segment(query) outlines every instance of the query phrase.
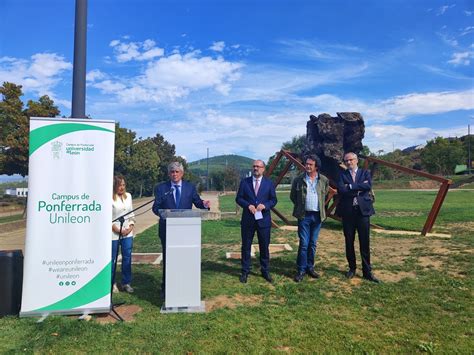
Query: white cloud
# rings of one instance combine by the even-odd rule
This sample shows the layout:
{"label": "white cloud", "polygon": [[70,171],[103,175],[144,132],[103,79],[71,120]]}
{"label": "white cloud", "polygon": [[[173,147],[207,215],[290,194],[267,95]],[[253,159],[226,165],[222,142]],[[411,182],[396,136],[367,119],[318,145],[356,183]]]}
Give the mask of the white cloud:
{"label": "white cloud", "polygon": [[413,115],[429,115],[443,113],[460,110],[470,110],[474,109],[474,90],[467,90],[458,92],[441,92],[415,93],[393,97],[389,99],[372,102],[367,102],[357,99],[344,99],[333,95],[325,94],[312,97],[304,100],[313,105],[318,112],[336,112],[353,111],[361,113],[367,122],[393,122],[402,121]]}
{"label": "white cloud", "polygon": [[443,69],[429,65],[422,65],[421,68],[427,71],[432,73],[450,78],[454,78],[455,79],[472,81],[472,77],[468,75],[464,75],[458,72]]}
{"label": "white cloud", "polygon": [[471,16],[474,12],[473,11],[469,11],[465,10],[464,12],[466,16]]}
{"label": "white cloud", "polygon": [[94,82],[100,80],[105,79],[107,75],[99,70],[95,69],[96,70],[92,70],[87,73],[86,78],[87,81]]}
{"label": "white cloud", "polygon": [[460,110],[470,110],[474,109],[474,90],[465,90],[467,91],[449,92],[439,92],[417,93],[409,94],[395,97],[391,99],[382,102],[378,105],[382,111],[386,111],[386,113],[396,119],[402,119],[412,115],[428,115]]}
{"label": "white cloud", "polygon": [[218,52],[222,52],[224,50],[225,46],[225,42],[223,41],[216,41],[218,42],[213,42],[213,44],[208,48],[211,50]]}
{"label": "white cloud", "polygon": [[209,88],[213,87],[222,93],[227,95],[228,91],[219,89],[226,84],[224,83],[234,81],[239,78],[238,70],[242,67],[243,64],[228,62],[221,58],[214,59],[210,57],[197,57],[194,52],[183,55],[175,54],[170,56],[149,64],[145,72],[145,76],[144,81],[148,87],[155,87],[166,88],[181,87],[193,90]]}
{"label": "white cloud", "polygon": [[93,84],[93,86],[101,90],[106,93],[116,93],[122,91],[126,89],[126,86],[120,83],[109,80],[103,80],[105,81],[98,82]]}
{"label": "white cloud", "polygon": [[474,32],[474,26],[469,26],[465,28],[464,28],[461,33],[460,35],[463,36],[468,34]]}
{"label": "white cloud", "polygon": [[120,41],[118,40],[112,40],[109,45],[109,46],[114,47],[120,44]]}
{"label": "white cloud", "polygon": [[216,59],[209,57],[201,57],[199,50],[182,55],[178,53],[149,62],[144,69],[143,74],[131,79],[119,78],[114,80],[108,79],[101,82],[96,82],[92,85],[106,93],[112,93],[116,95],[124,102],[130,103],[135,102],[158,102],[172,104],[176,100],[187,96],[192,92],[200,90],[213,90],[227,96],[232,87],[232,83],[239,79],[240,75],[239,71],[243,65],[239,63],[229,62],[220,57]]}
{"label": "white cloud", "polygon": [[[265,160],[279,150],[283,142],[289,140],[294,136],[304,134],[306,130],[305,126],[309,116],[305,113],[294,111],[285,111],[276,115],[266,113],[260,114],[251,112],[230,114],[214,110],[207,110],[203,112],[189,112],[187,121],[181,120],[154,122],[166,139],[176,144],[177,154],[186,154],[192,160],[205,156],[206,148],[209,148],[211,155],[226,154],[242,154],[254,158],[260,158]],[[188,127],[193,127],[192,131]]]}
{"label": "white cloud", "polygon": [[341,59],[348,55],[348,51],[352,57],[355,52],[362,52],[361,48],[352,45],[320,43],[315,41],[301,40],[281,40],[277,42],[285,47],[283,49],[284,53],[303,58],[308,58],[320,60],[330,60]]}
{"label": "white cloud", "polygon": [[455,38],[451,38],[447,35],[443,33],[437,33],[439,37],[440,37],[442,41],[448,45],[453,47],[457,47],[459,43],[458,42]]}
{"label": "white cloud", "polygon": [[427,127],[418,127],[414,128],[401,125],[370,125],[366,126],[366,133],[364,141],[364,144],[368,145],[372,152],[376,152],[379,150],[383,150],[386,152],[390,152],[394,149],[403,149],[414,145],[423,144],[430,140],[431,140],[438,136],[447,137],[459,137],[466,134],[466,127],[459,126],[441,129],[435,129]]}
{"label": "white cloud", "polygon": [[450,5],[446,5],[442,6],[439,8],[438,9],[436,14],[437,16],[444,15],[448,9],[452,8],[456,6],[457,5],[454,4]]}
{"label": "white cloud", "polygon": [[29,60],[7,57],[0,58],[0,77],[2,81],[9,81],[23,86],[24,92],[33,92],[42,95],[46,94],[53,98],[52,89],[61,81],[63,72],[72,69],[72,64],[66,61],[64,57],[54,53],[38,53],[31,56]]}
{"label": "white cloud", "polygon": [[156,43],[152,39],[148,39],[143,42],[123,42],[119,40],[114,40],[110,42],[109,46],[113,48],[116,60],[122,63],[127,62],[132,60],[141,61],[145,61],[160,57],[164,55],[164,48],[155,47]]}
{"label": "white cloud", "polygon": [[450,64],[452,64],[456,66],[460,65],[464,65],[465,66],[470,65],[470,60],[474,58],[474,52],[470,51],[465,51],[467,52],[457,52],[452,54],[452,59],[447,62]]}
{"label": "white cloud", "polygon": [[358,65],[344,66],[337,69],[323,71],[313,70],[302,70],[283,68],[275,68],[261,65],[257,66],[255,65],[247,70],[243,70],[242,77],[236,86],[230,99],[235,101],[256,100],[270,102],[278,100],[287,101],[297,100],[299,102],[306,102],[309,98],[297,96],[299,91],[344,82],[355,79],[365,74],[369,71],[369,67],[367,63],[362,63]]}

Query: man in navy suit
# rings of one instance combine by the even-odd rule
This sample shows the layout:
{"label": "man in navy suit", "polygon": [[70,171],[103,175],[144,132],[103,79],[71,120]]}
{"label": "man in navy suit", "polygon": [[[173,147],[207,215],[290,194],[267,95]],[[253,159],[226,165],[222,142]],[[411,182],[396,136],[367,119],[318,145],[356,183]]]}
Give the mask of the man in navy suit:
{"label": "man in navy suit", "polygon": [[265,163],[261,160],[255,160],[253,163],[253,176],[241,180],[236,199],[237,204],[242,207],[241,230],[242,245],[241,250],[241,259],[242,271],[239,282],[246,283],[251,266],[251,247],[255,232],[256,230],[258,236],[261,272],[264,279],[271,283],[272,279],[269,270],[269,248],[271,229],[271,215],[270,211],[277,203],[275,188],[271,180],[263,176],[265,169]]}
{"label": "man in navy suit", "polygon": [[356,259],[354,247],[355,235],[356,229],[358,233],[362,263],[363,278],[378,284],[379,280],[372,274],[370,259],[370,244],[369,240],[370,226],[370,216],[375,213],[373,206],[372,200],[369,193],[371,189],[371,177],[369,171],[358,168],[358,158],[355,153],[349,152],[344,155],[344,162],[347,169],[340,174],[338,182],[338,192],[340,195],[340,199],[337,210],[337,214],[342,217],[345,242],[346,257],[349,265],[349,269],[346,273],[346,277],[350,279],[354,277],[356,272]]}
{"label": "man in navy suit", "polygon": [[[198,208],[203,209],[210,209],[210,201],[203,201],[198,194],[194,185],[189,182],[182,179],[184,174],[184,169],[182,164],[178,162],[173,162],[168,165],[168,173],[170,181],[162,183],[156,186],[154,192],[155,200],[152,209],[155,214],[161,217],[159,211],[161,209],[191,209],[193,204]],[[162,245],[163,255],[163,268],[162,291],[164,290],[165,280],[166,250],[166,219],[160,218],[159,225],[159,237]]]}

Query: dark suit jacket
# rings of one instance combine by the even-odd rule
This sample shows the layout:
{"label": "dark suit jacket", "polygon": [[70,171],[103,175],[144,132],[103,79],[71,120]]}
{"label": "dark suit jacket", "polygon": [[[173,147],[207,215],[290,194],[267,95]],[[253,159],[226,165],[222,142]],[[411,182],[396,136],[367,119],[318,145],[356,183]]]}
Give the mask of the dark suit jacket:
{"label": "dark suit jacket", "polygon": [[263,218],[257,221],[258,227],[271,227],[271,215],[270,211],[277,203],[275,188],[272,181],[266,177],[262,177],[261,183],[259,189],[257,197],[254,191],[252,177],[241,179],[241,181],[236,198],[236,203],[243,208],[241,223],[243,225],[253,225],[255,222],[255,216],[247,209],[251,205],[257,206],[260,203],[266,206],[262,212]]}
{"label": "dark suit jacket", "polygon": [[[152,210],[157,215],[159,215],[159,209],[177,209],[175,202],[173,194],[171,190],[172,185],[170,181],[160,184],[155,187],[154,192],[155,199]],[[187,181],[182,180],[181,189],[180,206],[177,208],[182,209],[191,209],[193,204],[198,208],[205,209],[203,201],[198,194],[194,185]]]}
{"label": "dark suit jacket", "polygon": [[[337,209],[336,214],[342,217],[350,215],[353,213],[353,198],[356,197],[362,216],[370,216],[375,213],[372,201],[369,194],[372,186],[371,183],[371,177],[369,171],[359,168],[357,171],[355,182],[353,182],[350,172],[348,169],[342,172],[339,177],[337,189],[340,196],[340,200]],[[352,188],[348,187],[351,183]]]}

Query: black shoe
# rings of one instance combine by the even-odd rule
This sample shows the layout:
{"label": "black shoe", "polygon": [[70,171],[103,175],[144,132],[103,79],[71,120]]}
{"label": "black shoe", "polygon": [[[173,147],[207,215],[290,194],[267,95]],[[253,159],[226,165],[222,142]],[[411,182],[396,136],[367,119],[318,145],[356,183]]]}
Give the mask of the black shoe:
{"label": "black shoe", "polygon": [[380,282],[373,274],[367,274],[369,275],[364,275],[363,278],[371,282],[377,283],[381,283]]}
{"label": "black shoe", "polygon": [[356,272],[355,270],[349,269],[345,274],[346,278],[351,279],[355,276]]}
{"label": "black shoe", "polygon": [[305,275],[305,273],[302,273],[298,272],[294,278],[294,281],[297,282],[301,282],[303,279]]}
{"label": "black shoe", "polygon": [[311,277],[315,279],[319,278],[321,276],[313,270],[307,270],[307,274]]}
{"label": "black shoe", "polygon": [[267,281],[270,283],[274,282],[273,281],[273,280],[270,274],[268,273],[262,273],[262,277]]}
{"label": "black shoe", "polygon": [[247,283],[248,273],[242,273],[240,277],[240,282],[243,283]]}

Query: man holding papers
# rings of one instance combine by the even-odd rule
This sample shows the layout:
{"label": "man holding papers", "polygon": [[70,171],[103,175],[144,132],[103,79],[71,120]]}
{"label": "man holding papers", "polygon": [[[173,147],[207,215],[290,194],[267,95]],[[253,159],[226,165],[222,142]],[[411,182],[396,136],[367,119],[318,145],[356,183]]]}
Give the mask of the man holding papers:
{"label": "man holding papers", "polygon": [[236,198],[237,204],[242,207],[241,230],[242,243],[241,254],[242,273],[240,277],[240,282],[246,283],[251,267],[251,248],[254,235],[256,230],[258,236],[261,272],[264,279],[271,283],[272,279],[269,270],[269,249],[271,229],[271,215],[270,211],[277,203],[275,188],[271,180],[263,176],[265,169],[265,163],[261,160],[255,160],[253,163],[253,176],[241,180],[240,186]]}

